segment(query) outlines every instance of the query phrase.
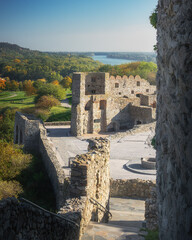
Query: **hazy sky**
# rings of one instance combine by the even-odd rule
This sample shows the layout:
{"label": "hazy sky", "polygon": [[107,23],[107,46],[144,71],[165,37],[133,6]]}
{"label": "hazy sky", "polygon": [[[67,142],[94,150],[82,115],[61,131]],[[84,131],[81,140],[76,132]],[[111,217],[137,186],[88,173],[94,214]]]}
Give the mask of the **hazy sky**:
{"label": "hazy sky", "polygon": [[0,41],[6,42],[15,43],[21,46],[36,50],[46,51],[152,51],[156,40],[156,32],[149,23],[149,16],[155,8],[157,4],[157,0],[0,0]]}

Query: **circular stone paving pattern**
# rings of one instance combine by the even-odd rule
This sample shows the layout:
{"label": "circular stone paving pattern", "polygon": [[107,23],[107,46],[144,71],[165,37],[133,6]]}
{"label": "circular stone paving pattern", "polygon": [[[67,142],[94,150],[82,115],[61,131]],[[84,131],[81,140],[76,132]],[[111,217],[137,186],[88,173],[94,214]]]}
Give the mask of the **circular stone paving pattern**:
{"label": "circular stone paving pattern", "polygon": [[138,160],[130,160],[125,164],[125,168],[130,171],[136,173],[147,175],[156,175],[156,169],[151,169],[143,168],[141,164],[141,159],[136,159]]}

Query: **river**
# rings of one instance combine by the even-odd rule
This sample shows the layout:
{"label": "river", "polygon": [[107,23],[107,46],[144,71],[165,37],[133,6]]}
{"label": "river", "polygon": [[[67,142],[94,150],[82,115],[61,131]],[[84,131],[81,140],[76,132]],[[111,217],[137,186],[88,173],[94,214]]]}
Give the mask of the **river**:
{"label": "river", "polygon": [[119,65],[127,63],[136,62],[136,60],[119,59],[111,58],[107,58],[107,56],[105,55],[95,55],[91,57],[96,61],[99,61],[105,64],[115,65]]}

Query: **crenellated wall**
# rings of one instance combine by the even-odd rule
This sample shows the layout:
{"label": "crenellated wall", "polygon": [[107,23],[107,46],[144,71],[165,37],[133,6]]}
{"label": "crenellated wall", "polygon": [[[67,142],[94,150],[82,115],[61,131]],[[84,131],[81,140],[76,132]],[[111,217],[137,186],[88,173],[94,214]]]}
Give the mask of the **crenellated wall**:
{"label": "crenellated wall", "polygon": [[[72,92],[72,107],[71,130],[72,135],[78,136],[89,133],[93,133],[117,131],[128,129],[132,128],[136,123],[148,123],[155,120],[156,96],[156,86],[150,85],[148,81],[140,78],[140,76],[120,77],[109,77],[109,73],[73,73]],[[145,96],[145,101],[140,99],[141,95]]]}

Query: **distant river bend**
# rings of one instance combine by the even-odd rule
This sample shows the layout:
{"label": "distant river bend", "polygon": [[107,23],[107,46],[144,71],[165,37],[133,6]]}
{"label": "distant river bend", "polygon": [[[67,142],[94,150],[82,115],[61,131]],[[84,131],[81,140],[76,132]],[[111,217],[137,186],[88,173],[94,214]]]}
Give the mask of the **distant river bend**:
{"label": "distant river bend", "polygon": [[112,58],[108,58],[107,55],[95,55],[91,57],[96,61],[99,61],[103,63],[103,64],[118,65],[124,64],[127,63],[135,62],[138,60],[134,60],[120,59]]}

